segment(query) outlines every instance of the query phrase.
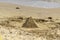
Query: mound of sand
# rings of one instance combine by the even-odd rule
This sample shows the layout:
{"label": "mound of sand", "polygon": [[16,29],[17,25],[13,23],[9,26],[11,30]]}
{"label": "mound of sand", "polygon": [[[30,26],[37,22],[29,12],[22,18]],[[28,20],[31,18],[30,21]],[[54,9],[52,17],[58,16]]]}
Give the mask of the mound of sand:
{"label": "mound of sand", "polygon": [[37,26],[34,21],[32,17],[28,17],[30,18],[27,18],[25,23],[24,23],[22,27],[29,28],[37,28]]}

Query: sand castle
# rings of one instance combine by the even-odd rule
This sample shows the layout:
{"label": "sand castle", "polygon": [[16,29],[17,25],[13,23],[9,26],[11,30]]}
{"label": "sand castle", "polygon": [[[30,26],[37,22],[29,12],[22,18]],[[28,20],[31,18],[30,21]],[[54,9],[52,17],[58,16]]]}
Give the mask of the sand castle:
{"label": "sand castle", "polygon": [[37,26],[34,21],[32,17],[29,17],[29,19],[28,17],[22,27],[27,28],[37,28]]}

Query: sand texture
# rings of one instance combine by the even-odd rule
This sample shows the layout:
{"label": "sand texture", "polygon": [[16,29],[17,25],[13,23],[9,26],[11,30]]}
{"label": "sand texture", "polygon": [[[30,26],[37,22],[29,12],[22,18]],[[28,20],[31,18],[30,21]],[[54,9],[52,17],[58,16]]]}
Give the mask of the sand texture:
{"label": "sand texture", "polygon": [[24,6],[14,4],[6,3],[0,3],[0,33],[2,37],[2,40],[60,40],[60,8],[49,8],[51,9],[43,8],[38,8],[34,7]]}

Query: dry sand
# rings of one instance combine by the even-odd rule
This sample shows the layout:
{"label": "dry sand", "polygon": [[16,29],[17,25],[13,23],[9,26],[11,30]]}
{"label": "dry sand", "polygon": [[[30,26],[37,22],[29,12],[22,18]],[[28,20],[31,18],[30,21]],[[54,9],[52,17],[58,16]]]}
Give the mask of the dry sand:
{"label": "dry sand", "polygon": [[[45,8],[38,8],[26,6],[16,5],[17,4],[4,3],[0,3],[0,34],[2,35],[2,39],[5,40],[60,40],[60,8],[53,8],[49,9]],[[33,17],[33,19],[35,23],[38,27],[39,28],[22,28],[22,25],[25,23],[26,19],[26,18],[31,17],[29,16]],[[44,21],[40,22],[41,20],[37,22],[35,21],[38,20],[38,17],[40,19],[41,18],[47,20],[47,23],[46,21],[42,22]],[[50,16],[54,19],[51,19],[55,22],[53,22],[49,19],[46,18]],[[23,17],[23,20],[22,18],[18,19],[15,18],[17,17]],[[16,7],[19,7],[21,9],[16,9]],[[34,26],[34,25],[33,24],[33,26]]]}
{"label": "dry sand", "polygon": [[[42,18],[43,17],[51,16],[56,18],[60,17],[60,10],[59,12],[60,8],[53,8],[49,9],[43,8],[38,8],[26,6],[22,6],[13,4],[8,4],[10,3],[6,4],[8,3],[0,3],[0,16],[3,17],[1,16],[5,17],[9,16],[7,17],[16,16],[22,16],[20,15],[26,16],[30,16]],[[16,7],[20,7],[21,8],[17,10]],[[6,16],[6,14],[7,14],[7,15]]]}

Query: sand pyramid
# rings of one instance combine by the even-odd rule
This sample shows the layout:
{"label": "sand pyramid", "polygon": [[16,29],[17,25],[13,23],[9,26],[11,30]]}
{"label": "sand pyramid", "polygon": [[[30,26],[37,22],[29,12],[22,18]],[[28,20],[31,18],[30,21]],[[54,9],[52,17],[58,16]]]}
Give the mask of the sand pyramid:
{"label": "sand pyramid", "polygon": [[30,18],[27,18],[25,23],[24,23],[22,27],[29,28],[37,28],[37,26],[34,21],[32,17],[28,17]]}

